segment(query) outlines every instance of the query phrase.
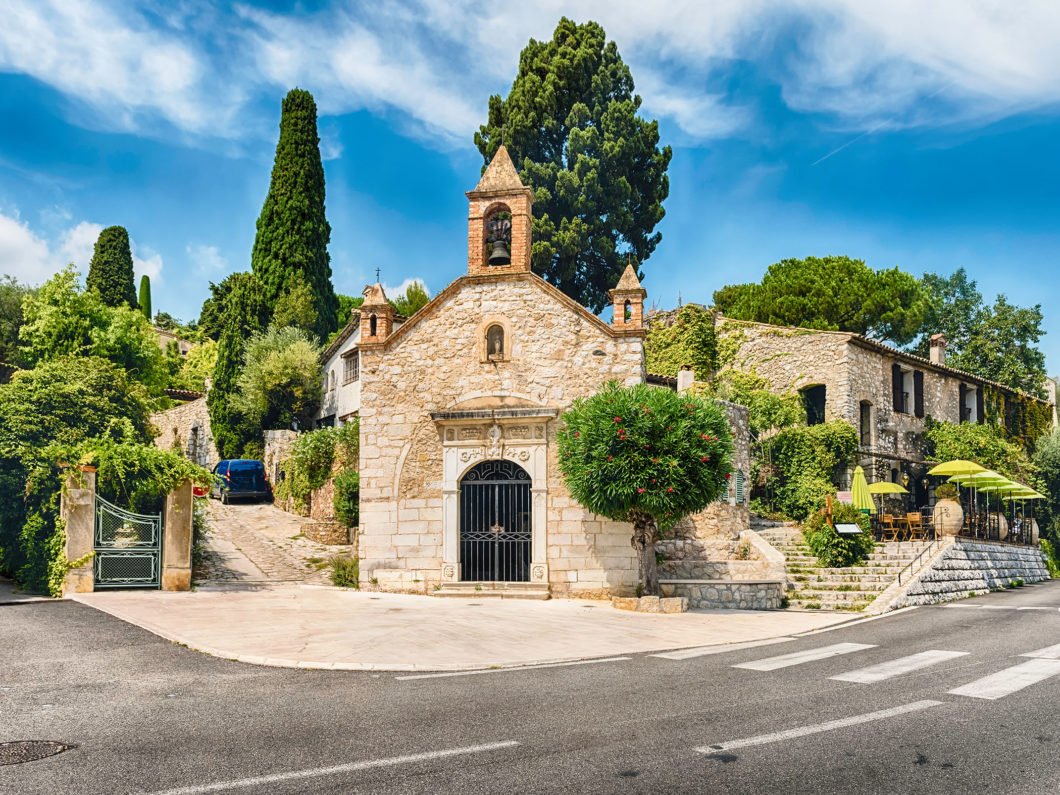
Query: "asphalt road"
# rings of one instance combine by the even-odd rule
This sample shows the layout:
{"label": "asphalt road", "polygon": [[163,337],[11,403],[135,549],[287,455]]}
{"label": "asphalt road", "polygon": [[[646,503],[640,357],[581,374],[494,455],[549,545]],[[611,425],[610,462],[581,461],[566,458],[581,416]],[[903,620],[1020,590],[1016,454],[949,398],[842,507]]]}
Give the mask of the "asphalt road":
{"label": "asphalt road", "polygon": [[76,603],[0,605],[0,741],[54,740],[74,747],[39,761],[0,766],[1,793],[183,793],[513,792],[1060,793],[1060,580],[939,607],[921,608],[769,645],[705,654],[649,655],[544,668],[428,676],[274,669],[241,664],[196,653]]}

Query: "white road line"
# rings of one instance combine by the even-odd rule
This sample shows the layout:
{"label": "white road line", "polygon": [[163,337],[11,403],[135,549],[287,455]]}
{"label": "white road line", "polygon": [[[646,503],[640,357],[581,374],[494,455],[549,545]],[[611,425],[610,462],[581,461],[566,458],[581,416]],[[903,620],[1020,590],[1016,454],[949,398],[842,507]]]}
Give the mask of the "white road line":
{"label": "white road line", "polygon": [[1060,659],[1060,644],[1052,646],[1035,651],[1020,655],[1023,657],[1047,659],[1055,660]]}
{"label": "white road line", "polygon": [[707,755],[734,749],[780,742],[860,724],[872,722],[923,710],[944,703],[932,700],[921,700],[890,709],[873,712],[813,725],[696,748],[695,752]]}
{"label": "white road line", "polygon": [[1060,674],[1060,660],[1048,659],[1033,659],[980,679],[958,688],[948,691],[949,694],[991,700],[995,700],[1011,694],[1056,675]]}
{"label": "white road line", "polygon": [[828,646],[734,665],[731,667],[761,671],[770,671],[791,666],[859,651],[870,648],[874,648],[875,644],[839,643]]}
{"label": "white road line", "polygon": [[505,741],[493,743],[428,752],[403,756],[357,762],[334,766],[267,775],[228,781],[189,786],[157,792],[153,795],[198,795],[202,793],[217,792],[300,779],[314,778],[375,768],[393,766],[504,749],[521,745],[516,741]]}
{"label": "white road line", "polygon": [[1058,609],[1056,607],[1048,606],[1023,606],[1016,609],[1022,611],[1048,611],[1050,612]]}
{"label": "white road line", "polygon": [[411,680],[435,678],[441,678],[531,670],[559,667],[623,661],[632,659],[626,656],[565,662],[549,663],[536,665],[481,669],[468,671],[449,672],[396,676],[395,680]]}
{"label": "white road line", "polygon": [[955,658],[967,655],[969,652],[937,650],[929,650],[872,666],[831,677],[834,680],[867,684],[874,683],[914,671]]}
{"label": "white road line", "polygon": [[777,638],[720,645],[696,647],[669,652],[650,655],[654,657],[672,660],[683,660],[701,656],[711,655],[744,649],[776,644],[795,640],[795,637],[781,637]]}

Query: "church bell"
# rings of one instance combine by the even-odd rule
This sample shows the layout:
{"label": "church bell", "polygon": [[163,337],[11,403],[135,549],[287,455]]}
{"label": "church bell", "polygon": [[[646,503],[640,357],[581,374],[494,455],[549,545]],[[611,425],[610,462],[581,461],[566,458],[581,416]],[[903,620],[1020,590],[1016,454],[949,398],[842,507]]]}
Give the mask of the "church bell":
{"label": "church bell", "polygon": [[510,254],[505,240],[497,240],[492,243],[493,248],[489,258],[489,266],[500,266],[509,265],[511,261]]}

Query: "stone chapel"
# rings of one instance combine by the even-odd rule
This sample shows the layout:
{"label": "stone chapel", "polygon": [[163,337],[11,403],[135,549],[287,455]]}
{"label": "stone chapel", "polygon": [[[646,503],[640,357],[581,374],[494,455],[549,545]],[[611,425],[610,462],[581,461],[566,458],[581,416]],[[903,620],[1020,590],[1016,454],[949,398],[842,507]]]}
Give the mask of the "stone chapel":
{"label": "stone chapel", "polygon": [[526,595],[600,597],[631,592],[639,579],[629,526],[592,515],[567,495],[555,461],[558,417],[576,397],[590,395],[611,378],[630,385],[645,381],[643,306],[646,294],[629,266],[612,292],[615,319],[609,325],[531,271],[532,197],[502,145],[469,197],[467,271],[399,327],[379,283],[368,288],[360,311],[359,362],[361,580],[385,590],[424,593],[499,590]]}

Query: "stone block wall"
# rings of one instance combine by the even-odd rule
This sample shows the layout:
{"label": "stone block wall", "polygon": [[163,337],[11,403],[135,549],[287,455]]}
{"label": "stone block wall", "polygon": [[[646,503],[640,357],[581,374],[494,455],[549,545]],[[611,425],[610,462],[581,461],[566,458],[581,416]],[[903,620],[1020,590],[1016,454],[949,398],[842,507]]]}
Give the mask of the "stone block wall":
{"label": "stone block wall", "polygon": [[205,397],[203,397],[151,415],[151,423],[158,429],[159,434],[155,439],[155,446],[164,450],[180,450],[187,459],[201,466],[211,469],[217,464],[220,458],[211,433],[209,415]]}
{"label": "stone block wall", "polygon": [[[381,589],[423,592],[423,582],[439,583],[442,573],[444,515],[442,487],[443,439],[430,413],[445,410],[532,407],[567,408],[575,397],[591,394],[610,378],[631,385],[644,381],[642,335],[611,333],[595,317],[530,273],[465,277],[449,286],[416,321],[397,330],[393,341],[376,350],[362,350],[360,427],[361,519],[360,553],[364,578],[377,577]],[[595,517],[571,499],[561,481],[556,459],[557,420],[548,420],[543,441],[545,448],[548,582],[553,595],[588,597],[623,595],[635,589],[637,573],[629,526]],[[478,353],[487,325],[497,322],[509,330],[505,361],[482,361]]]}
{"label": "stone block wall", "polygon": [[660,580],[660,589],[663,597],[687,597],[690,609],[729,609],[762,610],[780,609],[786,584],[781,580],[737,581],[711,580]]}
{"label": "stone block wall", "polygon": [[1026,584],[1050,579],[1041,552],[1037,547],[970,541],[958,538],[932,565],[916,577],[902,595],[892,603],[891,608],[913,605],[936,604],[990,591],[995,588],[1005,587],[1014,580],[1022,579]]}

